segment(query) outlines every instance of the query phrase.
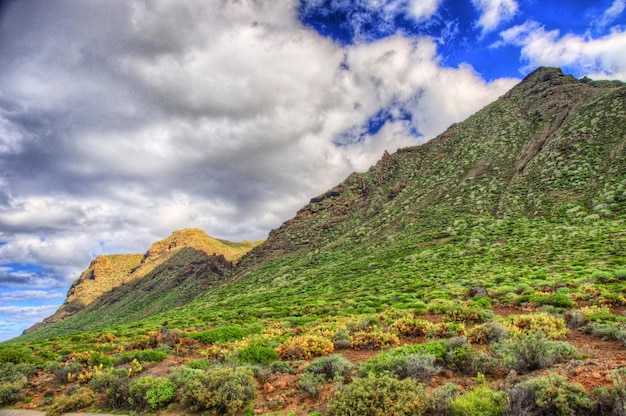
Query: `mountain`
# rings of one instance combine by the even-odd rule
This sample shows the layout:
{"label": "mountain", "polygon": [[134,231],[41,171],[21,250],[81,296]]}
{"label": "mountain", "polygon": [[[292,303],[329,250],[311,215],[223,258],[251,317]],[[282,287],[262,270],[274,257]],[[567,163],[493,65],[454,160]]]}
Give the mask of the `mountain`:
{"label": "mountain", "polygon": [[[347,414],[356,408],[383,414],[404,414],[418,410],[389,410],[389,394],[403,393],[397,403],[422,403],[430,415],[447,413],[455,403],[472,415],[489,406],[494,414],[556,413],[565,408],[576,414],[621,414],[625,381],[624,364],[626,288],[626,84],[619,82],[576,79],[555,68],[538,68],[502,97],[426,144],[387,153],[366,172],[350,174],[342,183],[314,198],[259,245],[246,244],[247,253],[234,263],[199,230],[185,230],[153,245],[147,254],[98,258],[72,287],[60,318],[0,347],[1,395],[26,407],[49,406],[48,410],[95,406],[139,411],[158,407],[173,415],[205,410],[221,414]],[[548,397],[547,403],[537,403],[534,397]],[[176,390],[165,397],[166,385]]]}
{"label": "mountain", "polygon": [[[232,269],[233,263],[260,242],[246,242],[235,243],[210,237],[204,231],[197,229],[186,229],[173,232],[171,236],[154,243],[145,254],[107,255],[98,256],[72,285],[69,290],[65,301],[53,315],[25,331],[25,333],[33,332],[62,321],[83,310],[83,315],[93,313],[94,325],[99,326],[125,322],[129,319],[139,319],[186,303],[223,276],[225,272]],[[89,325],[82,323],[80,329],[90,329]],[[120,314],[128,317],[123,319]]]}
{"label": "mountain", "polygon": [[[492,291],[496,301],[511,300],[525,291],[521,287],[567,286],[586,280],[593,270],[612,267],[623,259],[626,246],[623,224],[626,214],[626,88],[622,82],[579,80],[555,68],[539,68],[499,99],[426,144],[387,154],[365,173],[353,173],[339,185],[318,196],[246,254],[232,270],[210,262],[207,249],[174,257],[175,240],[155,243],[135,272],[144,270],[152,257],[167,259],[135,284],[121,286],[91,304],[86,310],[49,328],[42,336],[76,330],[97,329],[150,316],[148,327],[163,319],[183,327],[210,322],[217,324],[267,318],[313,319],[317,316],[382,310],[386,308],[423,308],[461,296],[477,285]],[[175,283],[187,266],[205,276],[204,263],[221,270],[202,285],[179,289]],[[139,302],[146,292],[152,293],[159,278],[165,280],[158,295]],[[179,300],[163,301],[174,286],[173,293],[192,292]]]}

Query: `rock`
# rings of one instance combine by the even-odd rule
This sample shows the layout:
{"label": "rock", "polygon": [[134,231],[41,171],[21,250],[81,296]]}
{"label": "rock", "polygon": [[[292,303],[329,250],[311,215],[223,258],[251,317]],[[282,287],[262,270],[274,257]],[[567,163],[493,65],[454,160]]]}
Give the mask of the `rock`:
{"label": "rock", "polygon": [[273,386],[269,383],[265,383],[263,387],[264,392],[267,394],[274,392],[276,390],[274,386]]}
{"label": "rock", "polygon": [[591,377],[595,379],[601,379],[602,377],[602,375],[598,372],[592,372]]}
{"label": "rock", "polygon": [[488,293],[486,289],[483,287],[477,286],[470,289],[469,295],[471,298],[480,297],[488,297]]}

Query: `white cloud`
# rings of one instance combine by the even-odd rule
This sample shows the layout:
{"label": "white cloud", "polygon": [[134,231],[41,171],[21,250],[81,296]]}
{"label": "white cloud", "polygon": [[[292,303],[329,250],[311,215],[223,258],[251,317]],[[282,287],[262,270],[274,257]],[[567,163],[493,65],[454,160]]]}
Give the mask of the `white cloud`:
{"label": "white cloud", "polygon": [[438,10],[442,0],[410,0],[408,8],[410,16],[419,21],[430,19]]}
{"label": "white cloud", "polygon": [[521,56],[528,64],[528,68],[533,68],[537,66],[563,66],[571,68],[577,72],[595,79],[605,78],[626,80],[626,31],[614,31],[597,39],[570,34],[561,35],[558,30],[547,31],[544,26],[534,21],[528,21],[521,25],[515,26],[500,33],[504,43],[511,44],[521,47]]}
{"label": "white cloud", "polygon": [[6,340],[18,336],[27,328],[53,314],[60,305],[42,305],[40,306],[0,306],[0,340]]}
{"label": "white cloud", "polygon": [[477,25],[482,28],[483,33],[491,32],[497,28],[502,23],[511,20],[518,10],[518,4],[516,0],[472,0],[474,7],[479,11],[480,15]]}
{"label": "white cloud", "polygon": [[[63,300],[65,297],[65,293],[60,292],[56,291],[34,290],[20,290],[18,291],[13,291],[0,293],[0,301],[7,302],[31,301],[40,300],[48,300],[52,299]],[[8,310],[13,312],[16,310],[12,309]]]}

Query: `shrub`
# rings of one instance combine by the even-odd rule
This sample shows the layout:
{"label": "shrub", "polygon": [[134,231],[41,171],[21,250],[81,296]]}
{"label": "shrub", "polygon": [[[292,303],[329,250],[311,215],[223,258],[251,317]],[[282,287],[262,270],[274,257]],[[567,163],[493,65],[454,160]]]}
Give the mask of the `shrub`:
{"label": "shrub", "polygon": [[141,410],[145,409],[149,407],[154,410],[160,409],[171,402],[176,396],[176,385],[170,380],[163,378],[154,378],[150,376],[145,376],[131,382],[129,388],[129,403],[135,408]]}
{"label": "shrub", "polygon": [[381,415],[392,416],[407,416],[420,415],[426,410],[428,401],[427,394],[421,385],[412,379],[398,380],[388,376],[369,376],[365,378],[356,378],[351,384],[340,387],[334,396],[329,400],[328,407],[334,415],[349,416],[377,416]]}
{"label": "shrub", "polygon": [[444,343],[445,350],[444,363],[447,368],[464,374],[489,373],[493,372],[497,366],[495,359],[483,351],[475,351],[465,337],[453,337]]}
{"label": "shrub", "polygon": [[245,347],[244,347],[237,352],[237,359],[242,362],[254,364],[268,364],[279,359],[278,353],[272,348],[266,346],[259,343],[252,343]]}
{"label": "shrub", "polygon": [[446,415],[452,413],[451,404],[461,393],[460,387],[454,383],[448,383],[443,386],[437,388],[433,390],[431,399],[429,405],[427,414],[436,415]]}
{"label": "shrub", "polygon": [[412,378],[420,381],[424,381],[441,370],[435,363],[437,359],[434,355],[416,353],[406,354],[383,353],[363,363],[359,371],[360,376],[364,376],[368,374],[381,375],[388,375],[399,379]]}
{"label": "shrub", "polygon": [[384,332],[379,330],[375,330],[370,332],[364,331],[359,331],[352,335],[351,344],[351,348],[359,350],[373,350],[382,348],[393,345],[398,345],[400,342],[397,335],[389,332]]}
{"label": "shrub", "polygon": [[246,407],[249,402],[256,397],[256,389],[254,379],[251,371],[240,367],[236,368],[217,368],[206,371],[190,369],[183,367],[172,374],[171,378],[179,387],[182,392],[182,403],[189,406],[192,411],[197,412],[206,411],[210,414],[221,415],[235,415]]}
{"label": "shrub", "polygon": [[596,397],[592,414],[599,415],[626,416],[626,369],[622,368],[612,371],[611,376],[612,386],[608,386],[596,388],[594,392]]}
{"label": "shrub", "polygon": [[112,370],[103,372],[95,375],[89,384],[93,390],[104,394],[102,403],[106,408],[118,410],[130,409],[130,397],[129,390],[130,380],[127,376],[128,372],[123,369],[114,369]]}
{"label": "shrub", "polygon": [[555,293],[547,295],[540,295],[530,296],[529,300],[540,305],[549,305],[557,307],[568,308],[575,306],[575,302],[569,297],[563,293]]}
{"label": "shrub", "polygon": [[535,314],[511,315],[506,319],[505,324],[514,332],[523,334],[527,334],[538,331],[542,331],[548,337],[552,339],[563,339],[567,333],[567,328],[563,319],[554,317],[546,313],[537,313]]}
{"label": "shrub", "polygon": [[34,358],[31,351],[24,348],[10,347],[0,347],[0,365],[6,363],[11,363],[16,364],[33,362]]}
{"label": "shrub", "polygon": [[201,359],[196,359],[188,361],[186,364],[187,367],[194,369],[201,369],[205,370],[215,366],[216,365],[209,360],[210,359],[204,358],[199,358]]}
{"label": "shrub", "polygon": [[461,323],[451,322],[441,322],[433,325],[428,335],[429,336],[439,338],[445,338],[452,337],[461,336],[465,335],[465,325]]}
{"label": "shrub", "polygon": [[580,312],[585,320],[595,322],[613,322],[618,320],[618,316],[613,314],[608,307],[604,306],[594,306],[581,307]]}
{"label": "shrub", "polygon": [[392,328],[396,329],[400,334],[405,336],[414,337],[424,336],[428,334],[431,330],[433,326],[432,323],[422,319],[410,317],[407,317],[399,319],[393,323]]}
{"label": "shrub", "polygon": [[495,391],[487,386],[479,386],[460,396],[451,401],[450,408],[454,415],[463,416],[473,416],[477,415],[484,416],[503,416],[506,408],[506,393],[501,391]]}
{"label": "shrub", "polygon": [[205,344],[222,343],[233,341],[241,340],[248,334],[246,330],[238,326],[232,325],[227,325],[222,327],[194,333],[189,335],[190,338],[196,339]]}
{"label": "shrub", "polygon": [[173,401],[176,396],[177,386],[172,382],[164,378],[155,378],[152,386],[145,392],[145,399],[149,406],[154,410],[162,408]]}
{"label": "shrub", "polygon": [[322,376],[324,380],[331,381],[335,380],[342,381],[353,371],[354,365],[348,360],[341,355],[336,354],[316,359],[308,366],[304,370],[304,374],[308,373]]}
{"label": "shrub", "polygon": [[308,359],[319,356],[326,355],[334,351],[334,346],[333,342],[325,338],[318,336],[311,335],[307,336],[297,336],[290,339],[285,342],[278,347],[277,351],[281,358],[289,360]]}
{"label": "shrub", "polygon": [[509,397],[509,406],[508,411],[510,416],[535,415],[588,415],[592,407],[592,400],[583,387],[578,384],[569,382],[565,376],[555,373],[549,373],[546,375],[530,379],[520,383],[512,388]]}
{"label": "shrub", "polygon": [[478,325],[469,330],[467,334],[467,338],[471,343],[480,344],[490,344],[506,338],[508,333],[506,327],[495,321],[489,321],[483,324]]}
{"label": "shrub", "polygon": [[269,370],[273,373],[294,374],[295,372],[293,368],[288,364],[286,362],[280,361],[274,361],[276,362],[272,362],[269,366]]}
{"label": "shrub", "polygon": [[344,331],[337,331],[333,337],[334,347],[335,350],[343,349],[347,349],[350,348],[351,344],[350,337],[348,333]]}
{"label": "shrub", "polygon": [[0,383],[0,406],[8,405],[16,402],[20,400],[25,386],[24,382],[18,381],[11,382],[6,382]]}
{"label": "shrub", "polygon": [[91,406],[95,401],[96,397],[95,393],[90,389],[86,387],[81,387],[71,394],[67,395],[61,396],[46,410],[46,416],[56,416]]}
{"label": "shrub", "polygon": [[464,306],[458,306],[447,311],[444,317],[444,321],[469,324],[475,324],[484,322],[493,316],[493,314],[490,310],[473,306],[472,307]]}
{"label": "shrub", "polygon": [[619,270],[615,270],[615,278],[619,280],[626,280],[626,269],[617,269]]}
{"label": "shrub", "polygon": [[541,332],[537,332],[526,335],[519,335],[515,337],[498,342],[493,347],[494,352],[499,356],[503,365],[508,369],[514,369],[520,372],[526,372],[548,367],[552,365],[573,357],[577,354],[576,348],[567,342],[550,340]]}
{"label": "shrub", "polygon": [[322,389],[324,384],[326,381],[325,377],[321,374],[317,374],[309,372],[304,372],[301,376],[297,383],[298,388],[300,389],[308,395],[313,398],[317,398]]}
{"label": "shrub", "polygon": [[611,283],[614,279],[614,274],[608,271],[601,271],[597,270],[599,271],[594,271],[591,276],[592,279],[599,283]]}

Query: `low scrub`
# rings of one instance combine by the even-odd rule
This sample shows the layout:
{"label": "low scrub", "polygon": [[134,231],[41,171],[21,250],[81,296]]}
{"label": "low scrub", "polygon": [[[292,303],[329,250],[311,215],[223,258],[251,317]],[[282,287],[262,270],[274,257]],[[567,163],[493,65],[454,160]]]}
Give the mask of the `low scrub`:
{"label": "low scrub", "polygon": [[196,339],[205,344],[223,343],[240,340],[247,336],[248,332],[239,326],[231,325],[227,325],[221,327],[189,334],[189,338]]}
{"label": "low scrub", "polygon": [[569,382],[565,376],[555,373],[549,374],[524,381],[513,387],[509,395],[508,415],[513,416],[538,415],[587,415],[591,413],[593,402],[590,396],[583,387],[578,384]]}
{"label": "low scrub", "polygon": [[278,347],[277,351],[281,358],[285,360],[298,360],[303,359],[307,360],[312,358],[329,354],[333,352],[334,348],[333,342],[326,338],[320,336],[310,335],[308,336],[296,336],[286,341]]}
{"label": "low scrub", "polygon": [[253,342],[239,350],[236,354],[238,360],[245,363],[267,365],[279,359],[279,354],[274,349],[257,342]]}
{"label": "low scrub", "polygon": [[311,364],[304,369],[304,374],[311,374],[320,375],[327,381],[342,381],[353,372],[354,366],[352,363],[341,355],[335,354],[325,357],[320,357],[311,362]]}
{"label": "low scrub", "polygon": [[418,353],[401,354],[387,353],[382,353],[363,363],[359,370],[359,375],[364,376],[371,374],[377,376],[386,375],[401,379],[412,378],[419,381],[425,381],[442,369],[436,363],[437,359],[434,355]]}
{"label": "low scrub", "polygon": [[182,367],[171,375],[171,380],[177,384],[181,393],[182,403],[195,412],[206,412],[212,415],[235,415],[242,411],[256,396],[256,385],[251,371],[240,367],[234,368],[217,368],[209,370],[195,370]]}
{"label": "low scrub", "polygon": [[507,396],[505,392],[501,391],[496,391],[487,386],[479,386],[460,396],[451,401],[450,406],[451,413],[456,416],[504,416],[507,403]]}
{"label": "low scrub", "polygon": [[577,351],[575,347],[567,342],[559,341],[554,341],[545,336],[541,331],[528,334],[521,334],[501,341],[493,345],[493,350],[500,359],[503,366],[508,369],[514,369],[520,372],[527,372],[549,367],[557,363],[573,358],[577,355]]}
{"label": "low scrub", "polygon": [[555,340],[560,339],[564,339],[567,333],[567,329],[564,319],[552,316],[547,313],[534,313],[536,314],[510,315],[504,322],[511,332],[522,334],[528,334],[540,331],[544,333],[548,337]]}
{"label": "low scrub", "polygon": [[365,378],[356,378],[352,383],[340,387],[328,404],[329,408],[333,415],[340,416],[415,416],[422,415],[428,407],[428,395],[422,386],[412,379],[399,380],[392,377],[384,376],[369,376]]}
{"label": "low scrub", "polygon": [[89,388],[85,387],[81,387],[72,393],[58,397],[55,401],[46,411],[46,416],[56,416],[61,415],[64,413],[70,412],[86,408],[90,406],[95,402],[96,396],[94,392]]}
{"label": "low scrub", "polygon": [[174,400],[176,396],[177,386],[170,380],[163,378],[154,378],[150,375],[131,381],[129,388],[129,401],[132,406],[139,410],[143,410],[149,408],[153,410],[161,409]]}

